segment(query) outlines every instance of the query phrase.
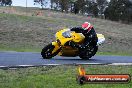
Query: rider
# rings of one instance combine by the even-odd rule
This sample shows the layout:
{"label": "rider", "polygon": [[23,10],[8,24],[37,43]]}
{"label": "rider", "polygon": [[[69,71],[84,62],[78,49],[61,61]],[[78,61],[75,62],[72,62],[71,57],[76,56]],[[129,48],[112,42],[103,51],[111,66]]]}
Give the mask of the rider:
{"label": "rider", "polygon": [[82,33],[85,37],[84,43],[80,45],[81,44],[77,44],[71,41],[69,44],[70,45],[73,47],[81,49],[84,49],[90,46],[96,46],[97,44],[97,39],[98,41],[96,33],[92,25],[88,22],[84,22],[82,25],[82,27],[75,27],[71,28],[71,31],[75,31],[77,33]]}

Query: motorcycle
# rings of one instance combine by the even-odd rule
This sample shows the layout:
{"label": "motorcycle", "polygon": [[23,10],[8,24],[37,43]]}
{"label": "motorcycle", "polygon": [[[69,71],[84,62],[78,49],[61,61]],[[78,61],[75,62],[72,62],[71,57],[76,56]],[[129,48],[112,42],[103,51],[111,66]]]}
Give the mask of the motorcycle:
{"label": "motorcycle", "polygon": [[96,47],[91,46],[85,49],[86,50],[80,50],[82,51],[78,50],[80,49],[74,48],[69,45],[68,44],[69,41],[72,41],[78,44],[82,44],[84,42],[85,36],[81,33],[77,33],[73,31],[70,31],[70,29],[66,29],[68,28],[60,30],[55,34],[56,41],[51,43],[47,45],[42,49],[41,54],[44,60],[45,59],[49,59],[57,55],[61,56],[70,57],[74,57],[78,56],[83,59],[88,59],[95,55],[98,49],[98,46],[104,42],[105,40],[105,39],[104,35],[100,34],[97,33],[98,41]]}

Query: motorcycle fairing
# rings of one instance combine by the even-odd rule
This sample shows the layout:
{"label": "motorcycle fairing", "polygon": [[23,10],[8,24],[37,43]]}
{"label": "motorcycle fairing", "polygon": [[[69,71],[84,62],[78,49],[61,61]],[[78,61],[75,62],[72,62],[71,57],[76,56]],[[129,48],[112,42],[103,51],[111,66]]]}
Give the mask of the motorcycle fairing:
{"label": "motorcycle fairing", "polygon": [[97,33],[98,40],[97,45],[99,45],[103,43],[104,43],[105,39],[104,35],[100,34]]}

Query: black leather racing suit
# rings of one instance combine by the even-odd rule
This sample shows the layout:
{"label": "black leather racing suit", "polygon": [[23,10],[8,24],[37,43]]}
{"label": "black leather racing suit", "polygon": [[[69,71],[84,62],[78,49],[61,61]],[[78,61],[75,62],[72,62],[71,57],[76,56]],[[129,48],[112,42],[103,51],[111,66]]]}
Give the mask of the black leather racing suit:
{"label": "black leather racing suit", "polygon": [[90,31],[86,30],[85,30],[81,27],[75,27],[70,29],[72,30],[70,31],[75,31],[77,33],[82,33],[85,37],[84,43],[80,45],[79,44],[79,48],[85,48],[89,46],[96,46],[97,45],[97,41],[98,41],[97,35],[93,27],[92,27]]}

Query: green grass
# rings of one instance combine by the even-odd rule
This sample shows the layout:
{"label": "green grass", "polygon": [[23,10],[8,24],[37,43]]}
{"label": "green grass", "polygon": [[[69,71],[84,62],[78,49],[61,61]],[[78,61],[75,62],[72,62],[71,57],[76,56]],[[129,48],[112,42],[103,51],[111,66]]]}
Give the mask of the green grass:
{"label": "green grass", "polygon": [[[41,67],[27,68],[23,68],[11,70],[12,69],[6,70],[0,70],[0,88],[81,88],[92,88],[90,87],[97,88],[131,88],[132,86],[132,82],[131,82],[127,84],[85,84],[81,86],[82,85],[77,84],[76,79],[77,74],[78,76],[78,66],[68,66],[62,65],[64,66],[47,66]],[[89,74],[128,74],[132,75],[132,66],[116,66],[98,65],[85,65],[84,67],[88,75]]]}
{"label": "green grass", "polygon": [[[26,48],[21,47],[13,48],[15,47],[10,47],[0,46],[0,51],[10,51],[23,52],[41,52],[42,49],[40,48],[34,48],[24,47]],[[132,54],[130,53],[124,53],[120,52],[116,53],[110,52],[97,52],[96,56],[97,55],[108,55],[121,56],[132,56]]]}
{"label": "green grass", "polygon": [[121,56],[132,56],[132,53],[119,52],[114,52],[116,53],[112,52],[97,52],[97,55],[108,55]]}
{"label": "green grass", "polygon": [[0,49],[0,51],[10,51],[23,52],[40,52],[42,50],[37,48],[36,49],[34,48],[27,48],[29,47],[25,48],[12,48],[4,47]]}
{"label": "green grass", "polygon": [[43,49],[35,47],[31,47],[30,45],[22,46],[14,46],[16,47],[12,46],[8,46],[2,45],[0,43],[0,51],[10,51],[23,52],[39,52]]}

